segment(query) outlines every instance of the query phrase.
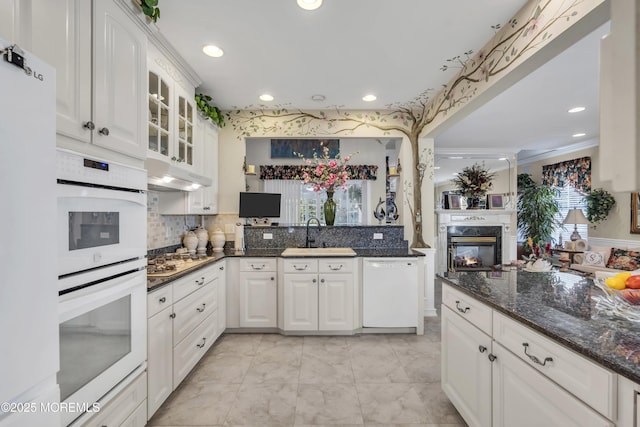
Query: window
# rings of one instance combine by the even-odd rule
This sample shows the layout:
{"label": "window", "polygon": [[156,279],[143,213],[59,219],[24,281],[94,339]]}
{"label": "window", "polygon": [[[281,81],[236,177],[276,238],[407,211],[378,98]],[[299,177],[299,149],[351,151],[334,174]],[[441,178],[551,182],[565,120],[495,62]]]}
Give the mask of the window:
{"label": "window", "polygon": [[[297,180],[264,180],[264,191],[271,193],[281,193],[281,214],[279,221],[284,224],[299,225],[305,224],[309,218],[316,217],[323,223],[325,222],[322,206],[326,198],[326,192],[315,192]],[[367,196],[370,187],[367,180],[350,180],[347,190],[337,190],[334,194],[334,199],[338,207],[336,216],[335,225],[359,225],[366,224]]]}
{"label": "window", "polygon": [[[560,212],[556,217],[562,224],[569,210],[573,208],[581,208],[586,217],[586,211],[584,207],[583,194],[578,191],[571,185],[567,185],[562,188],[558,188],[558,195],[556,199]],[[558,235],[562,233],[562,241],[569,241],[570,237],[574,230],[575,225],[571,224],[564,224],[564,229],[561,228],[556,230],[553,237],[556,239],[556,244],[558,241]],[[588,224],[578,224],[577,229],[582,239],[587,239],[588,235]]]}

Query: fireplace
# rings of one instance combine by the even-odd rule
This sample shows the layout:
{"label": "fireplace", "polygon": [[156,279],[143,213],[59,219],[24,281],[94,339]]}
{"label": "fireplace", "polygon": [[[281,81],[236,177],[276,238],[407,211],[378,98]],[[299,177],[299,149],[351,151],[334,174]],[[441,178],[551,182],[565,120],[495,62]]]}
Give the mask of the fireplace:
{"label": "fireplace", "polygon": [[447,255],[448,253],[447,265],[449,271],[462,271],[466,270],[473,271],[491,270],[493,266],[502,263],[502,227],[498,226],[449,226],[447,229]]}

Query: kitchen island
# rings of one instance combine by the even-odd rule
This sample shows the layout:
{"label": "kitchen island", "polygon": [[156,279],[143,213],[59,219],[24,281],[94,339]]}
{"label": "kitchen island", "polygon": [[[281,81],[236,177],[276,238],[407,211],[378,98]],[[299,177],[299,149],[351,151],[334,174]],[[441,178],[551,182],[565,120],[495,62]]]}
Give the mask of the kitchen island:
{"label": "kitchen island", "polygon": [[[506,272],[462,272],[439,276],[443,281],[442,332],[442,382],[444,390],[470,425],[513,425],[516,421],[530,426],[542,421],[547,425],[637,425],[628,421],[637,418],[633,404],[640,380],[640,325],[623,319],[609,317],[596,311],[591,295],[603,295],[590,279],[568,273],[510,271]],[[463,381],[457,377],[459,369],[466,369],[466,377]],[[463,387],[474,389],[470,394]]]}

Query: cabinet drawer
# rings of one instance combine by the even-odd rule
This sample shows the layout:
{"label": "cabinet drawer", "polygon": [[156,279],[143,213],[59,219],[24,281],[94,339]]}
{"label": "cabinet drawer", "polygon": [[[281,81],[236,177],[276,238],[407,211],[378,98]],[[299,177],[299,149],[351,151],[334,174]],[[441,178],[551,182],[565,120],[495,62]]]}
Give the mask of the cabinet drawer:
{"label": "cabinet drawer", "polygon": [[479,302],[472,297],[468,296],[447,284],[443,284],[442,291],[442,303],[454,311],[487,334],[491,336],[492,328],[492,309],[484,304]]}
{"label": "cabinet drawer", "polygon": [[175,389],[207,351],[214,341],[215,332],[217,328],[217,316],[214,314],[209,316],[190,334],[180,343],[173,349],[173,387]]}
{"label": "cabinet drawer", "polygon": [[277,258],[248,258],[246,259],[241,259],[240,264],[240,271],[246,272],[257,271],[268,271],[273,272],[277,271]]}
{"label": "cabinet drawer", "polygon": [[600,413],[610,419],[615,418],[615,391],[617,387],[617,380],[616,375],[582,356],[500,313],[494,312],[493,327],[493,335],[494,339],[520,358],[593,408]]}
{"label": "cabinet drawer", "polygon": [[154,315],[166,308],[171,306],[173,302],[173,295],[172,290],[173,288],[171,284],[170,284],[157,290],[153,291],[147,295],[147,317],[150,318]]}
{"label": "cabinet drawer", "polygon": [[318,260],[312,259],[304,259],[287,259],[283,261],[284,273],[317,273],[318,269]]}
{"label": "cabinet drawer", "polygon": [[[99,412],[83,426],[87,427],[120,426],[135,411],[139,409],[140,405],[146,401],[146,394],[147,374],[144,372],[139,376],[129,385],[111,400],[102,407]],[[143,411],[146,413],[146,404]]]}
{"label": "cabinet drawer", "polygon": [[199,290],[174,304],[174,312],[175,316],[173,324],[173,340],[174,346],[179,343],[197,326],[217,308],[217,283],[209,283]]}
{"label": "cabinet drawer", "polygon": [[196,272],[188,275],[173,282],[173,298],[176,303],[178,301],[197,290],[203,287],[207,281],[207,277],[205,270],[200,270]]}
{"label": "cabinet drawer", "polygon": [[338,273],[353,272],[355,269],[354,265],[355,261],[352,259],[337,259],[322,259],[318,261],[319,265],[319,273]]}

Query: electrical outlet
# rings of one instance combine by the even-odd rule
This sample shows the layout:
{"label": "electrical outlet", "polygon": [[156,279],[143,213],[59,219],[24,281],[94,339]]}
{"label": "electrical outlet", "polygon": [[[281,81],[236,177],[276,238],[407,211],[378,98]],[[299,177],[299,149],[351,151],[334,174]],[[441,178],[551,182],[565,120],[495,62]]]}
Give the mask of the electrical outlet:
{"label": "electrical outlet", "polygon": [[263,239],[265,240],[269,240],[273,239],[273,234],[271,233],[263,233]]}
{"label": "electrical outlet", "polygon": [[224,229],[225,234],[234,234],[235,232],[235,225],[233,224],[225,224]]}
{"label": "electrical outlet", "polygon": [[373,239],[375,240],[379,240],[383,239],[383,233],[374,233],[373,235]]}

